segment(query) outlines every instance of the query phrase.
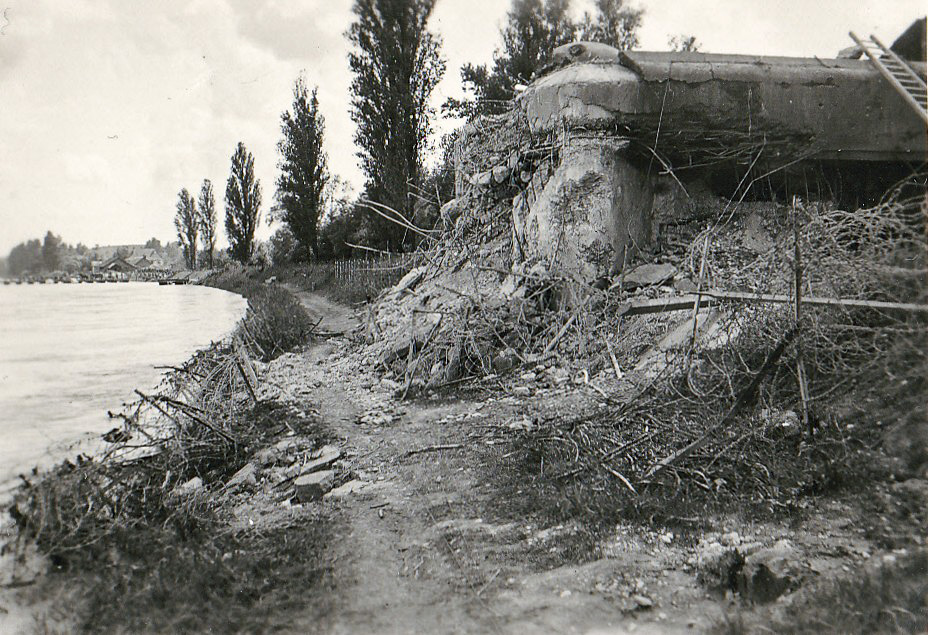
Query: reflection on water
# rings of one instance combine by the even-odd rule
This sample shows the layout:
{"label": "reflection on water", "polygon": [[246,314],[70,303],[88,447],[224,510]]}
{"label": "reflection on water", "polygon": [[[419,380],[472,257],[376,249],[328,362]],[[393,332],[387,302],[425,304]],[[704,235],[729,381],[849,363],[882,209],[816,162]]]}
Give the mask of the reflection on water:
{"label": "reflection on water", "polygon": [[245,311],[246,301],[242,297],[212,288],[193,286],[161,286],[151,283],[110,284],[0,285],[0,484],[38,462],[47,464],[74,442],[105,431],[117,424],[105,415],[133,397],[133,389],[153,389],[163,372],[154,366],[181,364],[195,351],[228,334]]}

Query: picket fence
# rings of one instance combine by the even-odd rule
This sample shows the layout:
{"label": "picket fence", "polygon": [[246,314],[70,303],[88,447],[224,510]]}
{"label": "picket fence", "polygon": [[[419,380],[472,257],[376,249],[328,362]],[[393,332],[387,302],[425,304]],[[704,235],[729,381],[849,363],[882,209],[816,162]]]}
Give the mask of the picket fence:
{"label": "picket fence", "polygon": [[415,264],[415,254],[384,254],[352,259],[313,263],[312,268],[316,270],[318,280],[332,276],[340,287],[352,292],[348,295],[374,297],[382,290],[396,284]]}

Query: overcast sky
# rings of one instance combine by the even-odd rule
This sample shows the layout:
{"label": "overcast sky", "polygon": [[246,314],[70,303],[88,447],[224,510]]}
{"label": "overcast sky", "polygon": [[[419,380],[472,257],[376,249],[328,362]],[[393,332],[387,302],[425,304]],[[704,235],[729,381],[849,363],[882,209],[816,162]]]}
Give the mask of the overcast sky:
{"label": "overcast sky", "polygon": [[[280,112],[290,106],[293,81],[304,70],[310,85],[318,85],[321,108],[327,123],[326,145],[331,170],[361,188],[363,181],[354,153],[349,106],[348,47],[343,35],[351,21],[351,0],[0,0],[0,85],[0,256],[21,240],[42,236],[49,228],[71,243],[99,244],[140,243],[154,236],[163,241],[176,239],[172,221],[178,191],[183,187],[197,191],[203,178],[211,178],[221,199],[234,145],[242,140],[255,156],[257,172],[264,189],[264,214],[273,197]],[[643,50],[665,50],[670,35],[695,34],[706,52],[831,57],[850,43],[848,29],[892,40],[926,9],[922,0],[636,0],[646,11],[640,37]],[[459,93],[459,67],[466,62],[490,62],[509,1],[505,0],[438,0],[431,27],[442,36],[449,69],[434,98],[437,104]],[[574,0],[575,10],[581,11],[589,0]],[[263,221],[259,236],[266,238],[271,231]]]}

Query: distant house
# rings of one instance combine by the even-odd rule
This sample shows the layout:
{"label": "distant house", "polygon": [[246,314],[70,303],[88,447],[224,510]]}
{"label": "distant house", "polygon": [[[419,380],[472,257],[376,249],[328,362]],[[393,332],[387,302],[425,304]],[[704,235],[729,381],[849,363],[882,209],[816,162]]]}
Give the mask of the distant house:
{"label": "distant house", "polygon": [[105,272],[126,273],[130,273],[135,271],[138,269],[123,258],[118,256],[114,256],[101,265],[100,270]]}
{"label": "distant house", "polygon": [[147,258],[148,257],[144,255],[128,259],[128,263],[134,267],[139,270],[144,269],[152,268],[153,262]]}

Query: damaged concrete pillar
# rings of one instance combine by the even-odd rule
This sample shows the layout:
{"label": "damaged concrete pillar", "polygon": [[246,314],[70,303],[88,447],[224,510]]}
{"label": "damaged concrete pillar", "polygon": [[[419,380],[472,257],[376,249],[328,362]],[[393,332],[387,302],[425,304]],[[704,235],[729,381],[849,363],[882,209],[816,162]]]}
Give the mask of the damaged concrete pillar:
{"label": "damaged concrete pillar", "polygon": [[514,209],[515,233],[528,256],[540,256],[576,271],[590,279],[619,270],[625,260],[650,242],[653,195],[648,177],[626,159],[627,141],[603,139],[572,139],[563,148],[560,163],[533,200],[520,197]]}

